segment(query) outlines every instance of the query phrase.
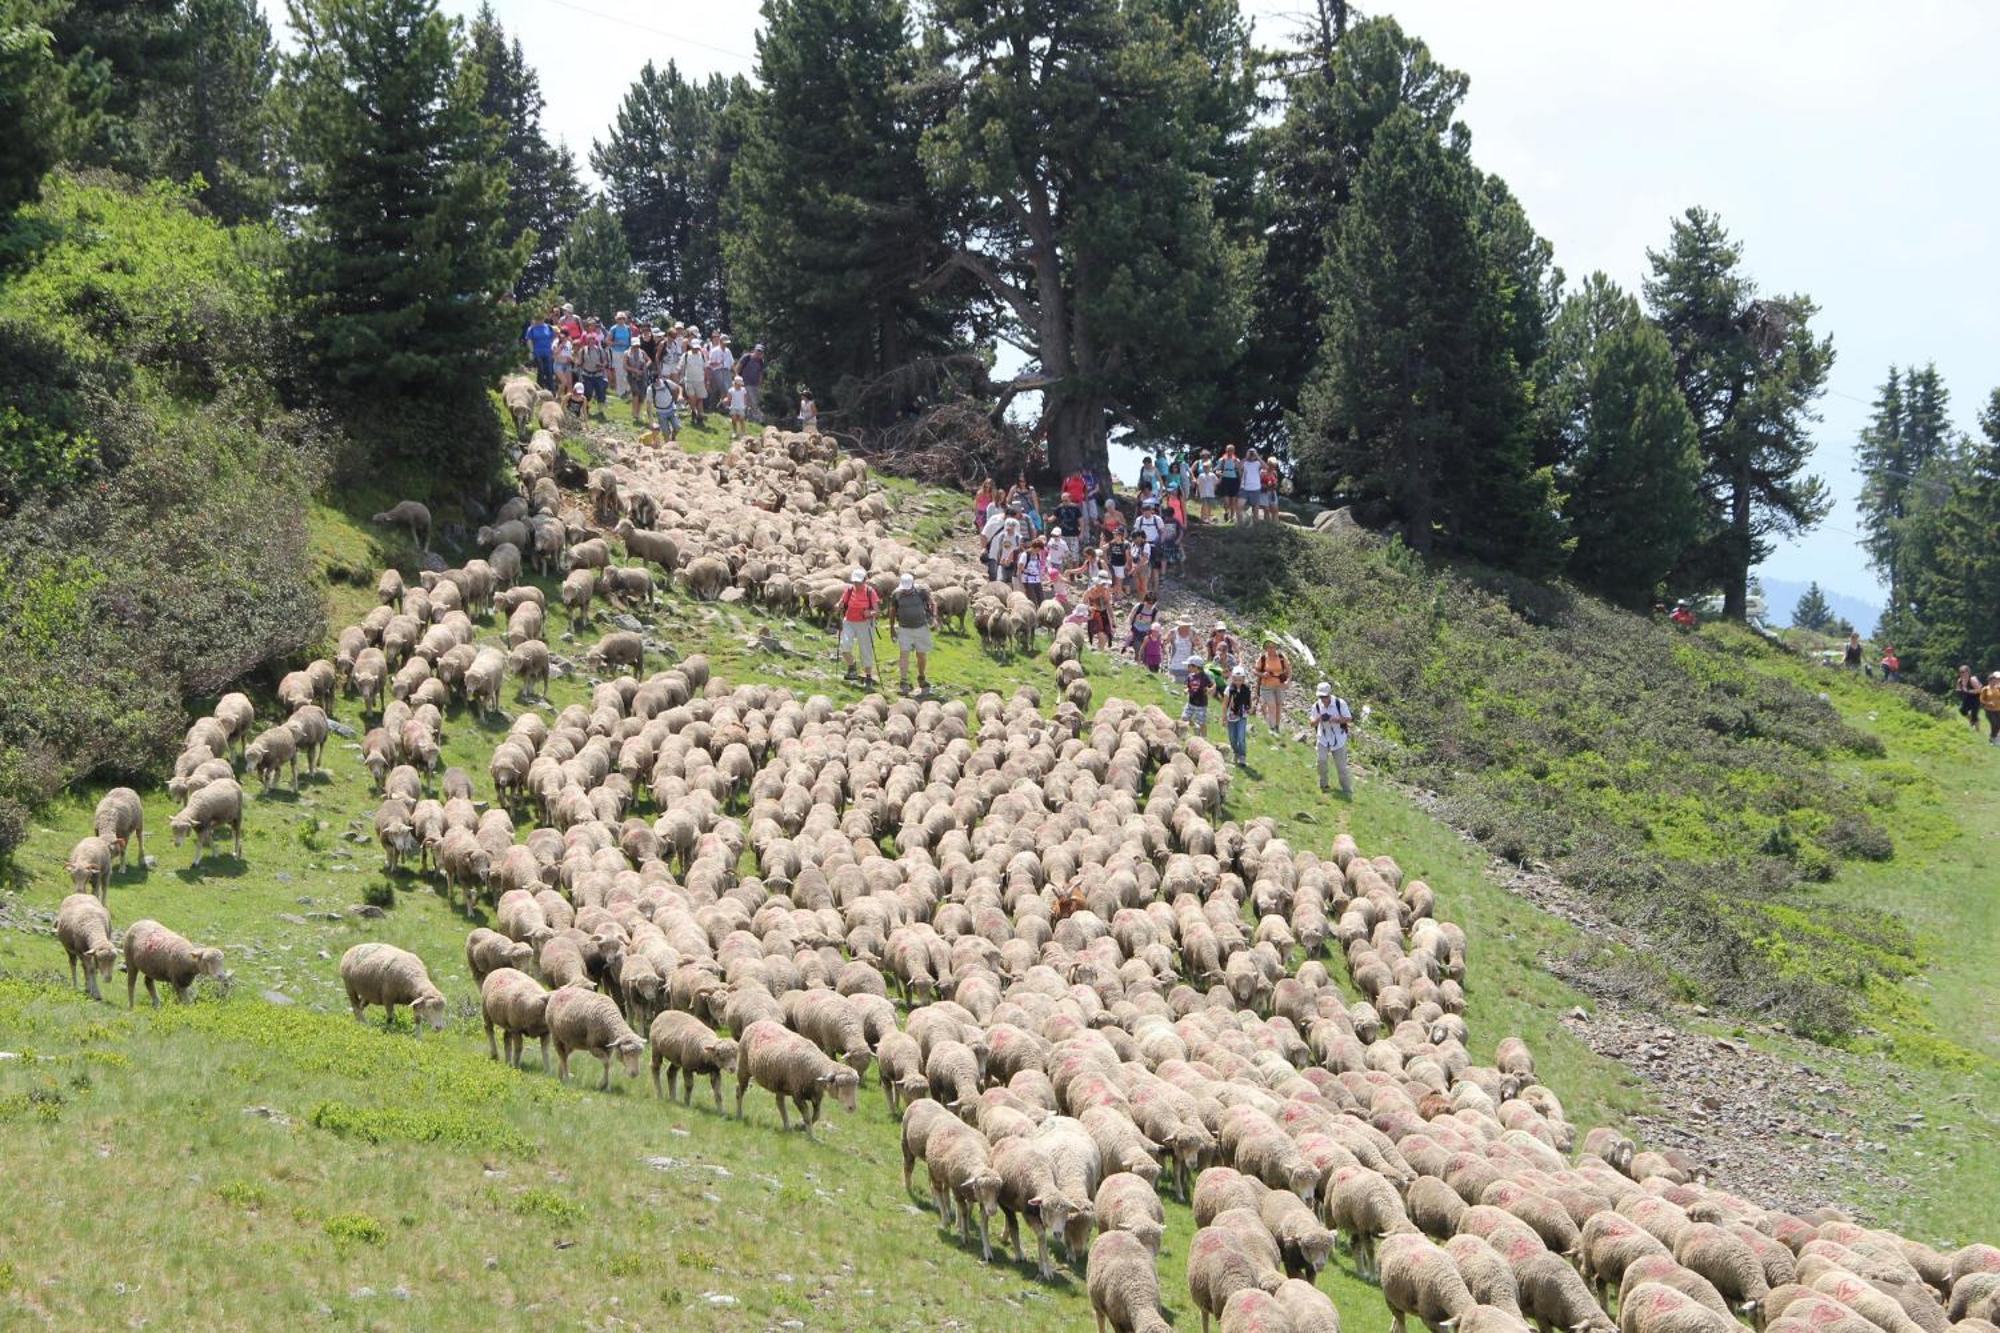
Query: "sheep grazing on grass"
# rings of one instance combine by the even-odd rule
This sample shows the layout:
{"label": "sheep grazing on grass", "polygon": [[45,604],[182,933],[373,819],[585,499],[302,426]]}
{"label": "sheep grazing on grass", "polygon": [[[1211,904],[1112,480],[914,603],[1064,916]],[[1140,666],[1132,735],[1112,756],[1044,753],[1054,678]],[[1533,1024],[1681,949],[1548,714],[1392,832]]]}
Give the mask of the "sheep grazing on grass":
{"label": "sheep grazing on grass", "polygon": [[[722,1075],[736,1067],[738,1042],[722,1037],[690,1014],[668,1010],[653,1018],[649,1031],[652,1077],[656,1095],[670,1099],[678,1089],[683,1105],[691,1104],[696,1074],[709,1076],[717,1112],[723,1111]],[[661,1068],[664,1063],[668,1071],[666,1091],[661,1090]]]}
{"label": "sheep grazing on grass", "polygon": [[199,976],[223,980],[223,952],[218,948],[197,946],[154,920],[146,919],[135,923],[126,930],[123,943],[128,980],[128,1008],[135,1007],[135,985],[142,979],[155,1008],[160,1006],[155,982],[165,982],[172,987],[177,1001],[186,1002],[189,988]]}
{"label": "sheep grazing on grass", "polygon": [[1572,1266],[1557,1254],[1545,1252],[1528,1256],[1513,1265],[1518,1289],[1521,1310],[1541,1333],[1557,1329],[1572,1333],[1612,1333],[1613,1325],[1596,1304],[1588,1288]]}
{"label": "sheep grazing on grass", "polygon": [[933,1202],[945,1226],[950,1227],[955,1214],[964,1244],[971,1245],[975,1210],[982,1261],[991,1263],[990,1216],[997,1205],[1002,1185],[1000,1174],[993,1169],[990,1146],[982,1133],[955,1119],[940,1119],[932,1128],[925,1144],[925,1159],[929,1170]]}
{"label": "sheep grazing on grass", "polygon": [[[1019,1228],[1020,1219],[1025,1215],[1037,1241],[1037,1269],[1044,1282],[1053,1279],[1048,1240],[1051,1230],[1060,1237],[1074,1208],[1056,1184],[1048,1150],[1025,1137],[1014,1136],[1003,1139],[992,1148],[992,1167],[1002,1182],[995,1202],[1004,1218],[1006,1241],[1017,1263],[1024,1260]],[[1152,1248],[1157,1251],[1158,1235],[1154,1234]],[[1113,1197],[1123,1197],[1116,1189]]]}
{"label": "sheep grazing on grass", "polygon": [[1245,1289],[1274,1293],[1287,1279],[1261,1256],[1246,1249],[1240,1232],[1214,1226],[1200,1229],[1189,1244],[1187,1279],[1191,1299],[1201,1313],[1203,1333],[1208,1333],[1212,1318],[1219,1319],[1230,1298]]}
{"label": "sheep grazing on grass", "polygon": [[520,1069],[525,1038],[534,1037],[540,1040],[543,1070],[549,1067],[549,1028],[547,1018],[547,1004],[551,992],[526,972],[513,967],[500,967],[487,972],[481,980],[481,1008],[491,1056],[497,1061],[502,1052],[493,1040],[496,1027],[502,1032],[507,1062],[514,1068]]}
{"label": "sheep grazing on grass", "polygon": [[1737,1321],[1718,1314],[1682,1292],[1657,1283],[1644,1283],[1636,1287],[1620,1307],[1618,1325],[1621,1333],[1740,1333],[1741,1326]]}
{"label": "sheep grazing on grass", "polygon": [[403,500],[387,510],[375,513],[372,517],[373,523],[410,528],[412,538],[424,552],[428,552],[428,544],[432,523],[431,513],[424,504],[411,500]]}
{"label": "sheep grazing on grass", "polygon": [[248,744],[244,755],[246,766],[257,774],[265,791],[270,790],[284,770],[289,766],[291,778],[291,790],[298,791],[297,737],[287,725],[270,727]]}
{"label": "sheep grazing on grass", "polygon": [[117,952],[110,938],[111,917],[105,904],[90,893],[74,893],[63,900],[57,915],[57,934],[69,961],[72,988],[76,987],[79,962],[82,968],[84,987],[93,999],[102,1000],[99,980],[111,978],[116,964]]}
{"label": "sheep grazing on grass", "polygon": [[1163,1236],[1165,1219],[1157,1191],[1152,1184],[1129,1172],[1115,1172],[1106,1176],[1100,1184],[1093,1205],[1100,1231],[1122,1230],[1131,1232],[1156,1256],[1159,1251]]}
{"label": "sheep grazing on grass", "polygon": [[1288,1333],[1340,1333],[1339,1314],[1331,1299],[1309,1282],[1298,1279],[1289,1279],[1275,1292],[1275,1300],[1286,1317]]}
{"label": "sheep grazing on grass", "polygon": [[64,867],[71,877],[73,890],[77,893],[92,893],[101,901],[108,901],[108,890],[114,859],[113,844],[101,836],[90,836],[79,840],[71,850]]}
{"label": "sheep grazing on grass", "polygon": [[487,975],[501,968],[511,968],[525,972],[533,966],[534,950],[528,943],[515,941],[498,932],[482,927],[469,932],[465,951],[468,967],[476,981],[482,982]]}
{"label": "sheep grazing on grass", "polygon": [[1255,1288],[1245,1288],[1234,1293],[1224,1305],[1219,1320],[1220,1333],[1290,1333],[1290,1319],[1274,1295]]}
{"label": "sheep grazing on grass", "polygon": [[126,868],[131,844],[136,842],[136,849],[143,858],[143,806],[137,792],[128,787],[114,787],[97,802],[93,817],[93,828],[96,836],[110,843],[118,869]]}
{"label": "sheep grazing on grass", "polygon": [[822,1100],[829,1090],[846,1112],[855,1111],[859,1075],[852,1069],[829,1058],[811,1042],[783,1027],[781,1022],[765,1019],[750,1023],[739,1038],[737,1066],[736,1117],[742,1119],[744,1098],[751,1083],[775,1094],[782,1126],[790,1128],[785,1102],[789,1097],[798,1107],[802,1117],[801,1128],[809,1132],[820,1112]]}
{"label": "sheep grazing on grass", "polygon": [[1085,1273],[1086,1287],[1099,1333],[1169,1333],[1171,1326],[1160,1311],[1160,1293],[1154,1256],[1137,1237],[1128,1232],[1115,1230],[1103,1232],[1090,1247]]}
{"label": "sheep grazing on grass", "polygon": [[1442,1247],[1450,1256],[1476,1302],[1519,1317],[1521,1313],[1520,1296],[1515,1271],[1485,1239],[1471,1235],[1454,1235],[1445,1241]]}
{"label": "sheep grazing on grass", "polygon": [[1391,1235],[1383,1239],[1379,1251],[1379,1278],[1384,1301],[1390,1311],[1393,1333],[1406,1333],[1406,1318],[1413,1315],[1433,1330],[1454,1324],[1476,1304],[1450,1254],[1417,1233]]}
{"label": "sheep grazing on grass", "polygon": [[552,993],[548,1002],[548,1022],[557,1057],[559,1077],[567,1083],[569,1055],[578,1050],[599,1058],[603,1068],[599,1091],[609,1090],[612,1058],[616,1055],[630,1078],[638,1077],[645,1040],[633,1032],[610,997],[578,986],[565,986]]}
{"label": "sheep grazing on grass", "polygon": [[197,850],[192,864],[198,867],[210,847],[217,830],[227,828],[233,833],[235,857],[242,860],[242,823],[243,791],[234,780],[224,778],[210,783],[190,793],[183,808],[170,818],[169,825],[177,849],[189,833],[197,838]]}
{"label": "sheep grazing on grass", "polygon": [[1327,1222],[1338,1236],[1345,1237],[1350,1252],[1355,1256],[1357,1271],[1367,1278],[1378,1273],[1376,1251],[1379,1240],[1390,1235],[1416,1232],[1393,1185],[1379,1173],[1360,1166],[1338,1168],[1331,1179],[1331,1190],[1326,1201]]}
{"label": "sheep grazing on grass", "polygon": [[380,1005],[385,1011],[384,1027],[393,1026],[397,1006],[406,1004],[413,1013],[412,1032],[420,1036],[424,1025],[441,1030],[445,1022],[446,999],[430,979],[421,957],[384,942],[364,942],[347,949],[340,962],[341,980],[356,1021],[362,1021],[367,1005]]}
{"label": "sheep grazing on grass", "polygon": [[1258,1207],[1259,1216],[1278,1244],[1283,1266],[1288,1276],[1313,1282],[1330,1257],[1333,1246],[1333,1235],[1298,1197],[1288,1191],[1270,1190],[1265,1194]]}

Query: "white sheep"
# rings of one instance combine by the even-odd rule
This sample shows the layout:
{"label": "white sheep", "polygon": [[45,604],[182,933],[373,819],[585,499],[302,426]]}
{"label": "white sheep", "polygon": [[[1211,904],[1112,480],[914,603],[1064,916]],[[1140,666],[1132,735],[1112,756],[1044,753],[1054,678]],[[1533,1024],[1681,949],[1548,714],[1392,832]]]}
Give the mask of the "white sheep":
{"label": "white sheep", "polygon": [[520,1068],[525,1037],[537,1037],[541,1044],[543,1070],[549,1067],[549,1032],[547,1006],[551,992],[526,972],[512,967],[500,967],[487,972],[481,981],[481,1009],[492,1058],[499,1059],[501,1054],[494,1042],[494,1031],[497,1026],[504,1035],[507,1062],[514,1068]]}
{"label": "white sheep", "polygon": [[257,774],[266,792],[275,784],[281,772],[289,765],[292,791],[298,791],[298,737],[287,724],[266,729],[248,744],[244,755],[246,766]]}
{"label": "white sheep", "polygon": [[489,973],[504,967],[524,971],[533,966],[534,950],[528,943],[514,941],[498,932],[482,927],[469,932],[466,945],[466,956],[469,969],[476,981],[482,982]]}
{"label": "white sheep", "polygon": [[199,947],[154,920],[146,919],[135,923],[126,930],[123,943],[128,980],[128,1008],[134,1007],[136,983],[142,979],[155,1008],[160,1004],[155,982],[164,981],[173,988],[177,1001],[186,1002],[188,989],[199,975],[219,980],[224,979],[222,950],[214,947]]}
{"label": "white sheep", "polygon": [[378,524],[409,527],[413,539],[418,543],[422,551],[427,552],[432,522],[431,514],[427,506],[413,500],[403,500],[385,511],[375,513],[371,520]]}
{"label": "white sheep", "polygon": [[646,1042],[630,1029],[611,997],[577,986],[564,986],[551,993],[547,1008],[550,1034],[554,1043],[560,1080],[568,1082],[568,1060],[570,1053],[581,1050],[599,1059],[603,1067],[600,1091],[609,1089],[612,1056],[618,1056],[629,1077],[637,1078]]}
{"label": "white sheep", "polygon": [[68,957],[72,986],[77,986],[77,969],[81,962],[85,988],[93,999],[102,1000],[99,978],[109,979],[115,968],[117,954],[110,937],[111,917],[105,904],[90,893],[75,893],[65,898],[57,913],[57,935]]}
{"label": "white sheep", "polygon": [[796,1103],[802,1116],[801,1128],[809,1131],[819,1114],[823,1097],[830,1090],[843,1109],[854,1112],[859,1078],[853,1069],[831,1060],[812,1043],[785,1028],[779,1021],[764,1019],[750,1023],[739,1037],[737,1068],[736,1117],[743,1118],[743,1099],[752,1082],[776,1095],[782,1126],[790,1128],[785,1102],[788,1097]]}
{"label": "white sheep", "polygon": [[[683,1104],[690,1104],[696,1074],[709,1075],[717,1112],[723,1111],[721,1076],[736,1067],[738,1042],[721,1037],[690,1014],[668,1010],[657,1015],[652,1021],[649,1033],[652,1075],[656,1095],[670,1098],[680,1089]],[[663,1063],[668,1069],[667,1089],[662,1094],[660,1073]]]}
{"label": "white sheep", "polygon": [[108,901],[108,890],[114,857],[112,844],[104,837],[90,836],[79,840],[73,847],[65,863],[65,869],[71,877],[73,890],[78,893],[92,893],[101,901]]}
{"label": "white sheep", "polygon": [[243,794],[240,784],[224,777],[190,793],[182,810],[171,817],[169,823],[176,848],[180,847],[188,834],[193,833],[197,840],[197,851],[192,864],[197,867],[208,850],[218,829],[227,828],[233,832],[235,856],[242,860],[242,818]]}
{"label": "white sheep", "polygon": [[356,1021],[362,1021],[365,1008],[372,1003],[385,1009],[385,1027],[393,1026],[397,1005],[408,1005],[413,1013],[412,1030],[419,1037],[425,1023],[435,1029],[444,1028],[446,1000],[430,979],[423,961],[417,955],[383,942],[364,942],[348,949],[338,965],[342,982]]}
{"label": "white sheep", "polygon": [[138,853],[143,857],[143,805],[136,791],[128,787],[115,787],[106,792],[96,805],[93,818],[94,833],[111,845],[118,868],[123,869],[128,865],[128,844],[136,841]]}

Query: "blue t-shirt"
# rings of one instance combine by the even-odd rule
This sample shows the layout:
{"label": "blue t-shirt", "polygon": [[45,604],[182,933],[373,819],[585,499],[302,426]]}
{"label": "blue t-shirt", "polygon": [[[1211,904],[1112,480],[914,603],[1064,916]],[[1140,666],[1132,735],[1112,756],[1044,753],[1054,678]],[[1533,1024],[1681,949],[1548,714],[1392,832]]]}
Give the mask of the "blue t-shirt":
{"label": "blue t-shirt", "polygon": [[527,327],[525,336],[535,357],[539,358],[551,356],[556,335],[554,329],[545,322],[539,320]]}
{"label": "blue t-shirt", "polygon": [[629,327],[621,323],[617,323],[612,326],[609,333],[609,343],[614,352],[622,353],[630,347],[632,339],[632,334]]}

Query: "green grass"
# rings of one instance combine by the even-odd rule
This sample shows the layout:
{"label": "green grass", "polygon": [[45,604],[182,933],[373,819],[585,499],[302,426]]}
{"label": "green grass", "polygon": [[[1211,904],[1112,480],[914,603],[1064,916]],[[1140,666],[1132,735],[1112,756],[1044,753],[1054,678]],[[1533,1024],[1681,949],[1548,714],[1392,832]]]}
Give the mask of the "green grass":
{"label": "green grass", "polygon": [[[0,901],[0,1047],[23,1057],[0,1062],[0,1124],[17,1205],[0,1213],[0,1311],[9,1315],[266,1328],[299,1322],[428,1327],[643,1322],[764,1329],[795,1318],[814,1328],[1010,1326],[1033,1330],[1087,1327],[1087,1303],[1074,1273],[1047,1285],[1008,1261],[985,1267],[939,1230],[926,1201],[902,1195],[896,1132],[872,1083],[853,1117],[833,1109],[812,1138],[779,1132],[769,1096],[752,1093],[748,1121],[656,1103],[643,1078],[598,1094],[592,1060],[566,1089],[529,1060],[519,1075],[489,1061],[461,948],[469,922],[419,877],[385,878],[367,827],[376,800],[350,742],[333,742],[326,775],[252,800],[243,862],[224,856],[194,872],[164,832],[172,803],[155,792],[145,802],[156,867],[118,875],[109,902],[120,926],[147,914],[227,951],[234,980],[226,995],[204,981],[194,1005],[130,1012],[72,994],[47,917],[69,886],[60,866],[99,794],[82,790],[41,811],[17,862],[15,893]],[[1541,961],[1590,943],[1492,881],[1480,852],[1382,782],[1364,780],[1352,806],[1318,794],[1307,745],[1267,742],[1259,731],[1228,801],[1232,817],[1271,814],[1294,845],[1322,850],[1343,829],[1434,886],[1440,915],[1463,923],[1471,940],[1470,1021],[1476,1053],[1510,1032],[1525,1036],[1577,1124],[1615,1123],[1647,1105],[1643,1086],[1567,1033],[1561,1015],[1586,1001],[1547,973]],[[653,631],[681,653],[706,652],[717,675],[853,700],[821,628],[674,597],[663,600]],[[453,1003],[446,1031],[421,1037],[348,1018],[333,960],[360,939],[387,939],[421,954]],[[1969,1234],[1983,1203],[1947,1170],[1943,1132],[1900,1134],[1884,1159],[1912,1173],[1915,1189],[1882,1209],[1939,1234]],[[1052,707],[1054,675],[1043,654],[995,654],[950,631],[939,635],[930,675],[947,698],[1034,684]],[[313,511],[314,557],[327,572],[398,555],[396,544],[346,505]],[[506,722],[448,718],[443,762],[464,766],[484,793],[486,756]],[[1161,1287],[1182,1328],[1195,1325],[1183,1278],[1191,1215],[1170,1202]],[[1342,1262],[1321,1279],[1357,1333],[1388,1327],[1379,1297]],[[1165,700],[1165,679],[1092,655],[1095,695]],[[896,482],[897,514],[947,530],[960,498]],[[373,602],[373,578],[328,584],[333,625],[346,624]],[[1932,837],[1941,877],[1984,863],[1942,860],[1960,841],[1941,828]],[[554,707],[587,697],[585,681],[555,681]],[[1963,1113],[1935,1117],[1940,1131],[1996,1104],[1990,1093]],[[548,633],[564,656],[584,645],[557,643],[567,623],[558,610]],[[1880,1052],[1829,1054],[1879,1070]],[[1949,1067],[1934,1072],[1943,1088],[1974,1076]],[[361,728],[356,704],[340,700],[335,716]],[[1965,960],[1966,985],[1982,982],[1976,955]],[[1961,1148],[1961,1167],[1989,1163]]]}

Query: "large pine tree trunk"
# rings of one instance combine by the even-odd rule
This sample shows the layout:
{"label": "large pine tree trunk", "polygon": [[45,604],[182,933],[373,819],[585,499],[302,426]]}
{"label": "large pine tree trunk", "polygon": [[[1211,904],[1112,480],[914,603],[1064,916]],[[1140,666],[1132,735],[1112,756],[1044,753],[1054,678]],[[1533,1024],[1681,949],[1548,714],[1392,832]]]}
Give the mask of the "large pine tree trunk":
{"label": "large pine tree trunk", "polygon": [[1065,397],[1057,397],[1045,415],[1048,443],[1049,466],[1054,473],[1061,476],[1088,466],[1108,475],[1108,436],[1104,403],[1095,397]]}
{"label": "large pine tree trunk", "polygon": [[1723,594],[1724,598],[1723,613],[1726,618],[1740,622],[1747,618],[1747,587],[1752,546],[1751,515],[1751,481],[1746,469],[1737,474],[1731,498],[1731,518],[1728,539],[1729,549],[1725,566]]}

